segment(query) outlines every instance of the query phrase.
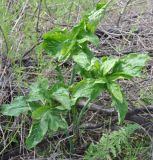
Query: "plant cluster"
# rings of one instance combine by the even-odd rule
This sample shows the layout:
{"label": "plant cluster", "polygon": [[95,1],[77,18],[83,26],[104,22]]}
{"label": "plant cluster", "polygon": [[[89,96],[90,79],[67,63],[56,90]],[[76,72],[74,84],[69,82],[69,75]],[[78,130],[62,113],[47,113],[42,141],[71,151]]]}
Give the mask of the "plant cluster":
{"label": "plant cluster", "polygon": [[[93,52],[90,49],[89,44],[98,45],[99,43],[99,38],[95,34],[96,29],[98,24],[104,16],[105,10],[109,3],[98,3],[95,9],[90,13],[84,16],[79,23],[70,30],[57,28],[50,31],[43,35],[43,48],[57,63],[59,72],[62,64],[70,60],[74,61],[74,65],[72,71],[71,79],[69,83],[64,83],[63,78],[58,82],[50,86],[48,80],[44,78],[33,84],[30,88],[29,95],[25,96],[16,97],[11,104],[4,104],[2,107],[2,114],[10,116],[18,116],[23,113],[31,116],[33,122],[28,136],[26,142],[28,149],[35,147],[39,143],[40,143],[48,131],[55,133],[59,130],[65,130],[69,127],[66,118],[67,113],[75,108],[77,111],[77,104],[79,100],[86,99],[86,104],[80,112],[76,122],[76,127],[78,127],[85,112],[89,107],[89,103],[96,99],[102,92],[107,91],[110,95],[112,99],[112,104],[118,113],[118,119],[120,124],[123,121],[128,110],[128,105],[126,99],[118,82],[121,79],[130,80],[134,77],[140,76],[142,70],[149,58],[147,54],[138,54],[134,53],[121,57],[104,56],[100,59],[95,57]],[[80,76],[82,79],[78,82],[74,81],[76,74]]]}

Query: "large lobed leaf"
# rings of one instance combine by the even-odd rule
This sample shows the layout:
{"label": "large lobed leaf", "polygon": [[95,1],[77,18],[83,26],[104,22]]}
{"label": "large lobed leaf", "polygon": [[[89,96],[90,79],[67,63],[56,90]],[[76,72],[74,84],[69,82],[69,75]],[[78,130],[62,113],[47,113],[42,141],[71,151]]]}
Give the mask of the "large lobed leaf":
{"label": "large lobed leaf", "polygon": [[1,111],[3,115],[14,116],[18,116],[22,113],[25,113],[30,110],[30,108],[27,102],[26,103],[26,98],[22,96],[18,96],[20,97],[16,97],[11,104],[6,104],[2,105],[2,107]]}
{"label": "large lobed leaf", "polygon": [[136,77],[141,75],[142,70],[150,58],[149,58],[148,54],[140,54],[136,53],[132,53],[128,55],[121,58],[119,63],[114,67],[114,73],[119,73],[123,76]]}

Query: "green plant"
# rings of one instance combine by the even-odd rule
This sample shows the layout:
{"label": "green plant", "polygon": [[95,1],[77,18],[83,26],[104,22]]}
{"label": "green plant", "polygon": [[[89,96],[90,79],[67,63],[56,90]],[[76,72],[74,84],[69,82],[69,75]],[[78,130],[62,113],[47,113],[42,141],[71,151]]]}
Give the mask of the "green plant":
{"label": "green plant", "polygon": [[[75,126],[77,129],[83,116],[88,107],[90,102],[96,99],[98,95],[104,91],[108,91],[112,97],[112,101],[119,115],[119,124],[123,121],[128,108],[127,103],[117,81],[120,79],[130,79],[136,76],[140,76],[142,68],[144,67],[149,58],[147,54],[136,54],[134,53],[120,58],[116,57],[104,57],[101,59],[95,58],[94,55],[90,49],[89,44],[97,45],[99,44],[99,40],[95,33],[96,28],[102,17],[104,17],[104,12],[109,3],[98,3],[95,10],[85,16],[81,19],[80,23],[73,27],[70,31],[66,29],[55,29],[43,35],[43,47],[47,53],[51,55],[56,60],[57,66],[56,68],[58,72],[61,83],[56,83],[51,87],[46,79],[43,79],[32,85],[29,95],[24,97],[22,96],[15,98],[13,102],[2,106],[2,113],[5,115],[14,116],[18,116],[22,113],[26,113],[32,117],[33,122],[26,143],[29,149],[35,146],[43,139],[48,130],[55,132],[61,129],[66,129],[68,125],[65,118],[68,111],[75,108],[79,99],[86,98],[87,102],[83,109],[81,110]],[[61,64],[71,59],[75,62],[70,82],[68,84],[64,84],[60,70]],[[76,73],[80,74],[82,81],[74,83],[74,80]]]}
{"label": "green plant", "polygon": [[121,79],[132,79],[132,78],[140,75],[142,67],[143,67],[148,59],[148,56],[144,54],[136,54],[134,53],[120,58],[114,57],[103,57],[101,60],[97,58],[93,58],[89,63],[89,64],[85,66],[81,64],[82,60],[82,58],[80,55],[80,59],[76,60],[79,65],[79,71],[83,78],[83,80],[73,85],[71,89],[73,94],[76,99],[82,97],[86,97],[92,100],[93,100],[102,92],[106,90],[111,95],[112,99],[112,105],[114,105],[118,113],[119,117],[119,122],[122,122],[126,114],[128,107],[127,108],[127,103],[122,92],[120,87],[117,81]]}
{"label": "green plant", "polygon": [[125,127],[122,127],[120,130],[116,131],[115,131],[109,134],[104,134],[101,138],[99,142],[95,144],[92,143],[89,147],[84,158],[86,160],[97,160],[95,159],[104,160],[111,160],[113,158],[117,157],[121,152],[123,147],[129,147],[130,145],[128,141],[128,140],[130,137],[135,131],[135,130],[140,128],[140,126],[136,124],[130,124]]}
{"label": "green plant", "polygon": [[8,104],[4,105],[3,104],[2,113],[5,115],[14,116],[18,116],[22,113],[26,113],[30,115],[31,115],[33,122],[30,130],[29,135],[26,141],[27,147],[30,148],[34,147],[37,144],[43,139],[48,130],[50,130],[54,132],[58,130],[59,129],[66,129],[68,125],[65,119],[66,112],[70,110],[71,108],[71,102],[69,94],[67,89],[66,86],[65,86],[61,84],[57,84],[52,87],[49,87],[47,79],[42,79],[37,82],[31,86],[31,89],[29,95],[24,97],[22,96],[15,98],[13,102],[9,105]]}
{"label": "green plant", "polygon": [[[127,103],[121,91],[120,86],[116,82],[117,80],[122,79],[132,79],[133,77],[140,76],[141,71],[144,66],[149,59],[148,54],[136,54],[134,53],[120,58],[114,57],[104,57],[101,59],[95,58],[88,45],[90,42],[94,45],[99,45],[99,40],[95,33],[96,28],[99,22],[104,15],[104,11],[108,4],[104,3],[105,4],[98,4],[95,10],[89,14],[84,16],[79,24],[73,27],[71,31],[59,29],[55,29],[50,32],[46,33],[43,37],[44,40],[43,47],[46,51],[49,54],[61,63],[63,63],[71,58],[77,64],[74,67],[74,71],[78,73],[82,76],[83,80],[71,86],[70,89],[75,104],[78,99],[84,97],[88,98],[88,103],[93,100],[102,92],[106,89],[111,95],[113,104],[116,108],[118,112],[119,116],[119,122],[123,121],[124,118],[127,111]],[[88,106],[87,104],[83,110],[84,111]],[[70,84],[74,83],[72,79]],[[75,73],[72,74],[75,75]]]}

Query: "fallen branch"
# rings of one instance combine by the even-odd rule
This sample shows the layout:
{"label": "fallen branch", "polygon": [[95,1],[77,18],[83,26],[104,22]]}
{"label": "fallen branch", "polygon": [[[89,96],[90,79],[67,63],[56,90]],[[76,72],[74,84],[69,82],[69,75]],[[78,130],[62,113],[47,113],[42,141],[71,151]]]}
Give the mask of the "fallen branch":
{"label": "fallen branch", "polygon": [[[117,111],[116,113],[115,109],[111,108],[110,109],[106,109],[102,106],[92,103],[88,104],[90,105],[89,111],[92,111],[97,112],[101,114],[107,115],[108,116],[112,116],[110,115],[115,116],[117,115]],[[153,114],[153,106],[147,106],[149,107],[141,108],[136,108],[127,112],[126,117],[131,116],[138,114],[146,114],[150,113],[148,114]],[[84,108],[82,107],[86,104],[85,103],[84,101],[80,101],[78,104],[79,109],[80,108]]]}
{"label": "fallen branch", "polygon": [[[102,106],[91,103],[89,104],[90,106],[89,111],[92,111],[97,112],[101,114],[109,116],[113,116],[117,115],[117,111],[116,113],[115,109],[111,108],[112,109],[104,109],[104,107],[102,107]],[[82,107],[84,106],[86,102],[82,101],[81,101],[76,105],[80,108],[84,108]]]}
{"label": "fallen branch", "polygon": [[[137,123],[141,125],[145,128],[148,128],[149,126],[149,125],[153,126],[153,123],[151,121],[152,115],[150,114],[153,114],[153,106],[147,106],[149,107],[142,108],[138,108],[131,110],[128,111],[125,117],[125,120],[131,121]],[[115,109],[111,108],[110,109],[106,109],[103,107],[102,106],[91,103],[89,104],[90,106],[89,111],[91,111],[96,112],[103,115],[104,116],[116,116],[113,121],[115,122],[113,123],[117,123],[118,119],[117,121],[117,111],[116,113]],[[83,107],[85,103],[86,102],[83,101],[79,102],[78,106],[79,108],[83,108]],[[153,133],[153,129],[152,129],[153,127],[152,127],[150,128],[149,129],[149,133],[150,131],[152,135]]]}

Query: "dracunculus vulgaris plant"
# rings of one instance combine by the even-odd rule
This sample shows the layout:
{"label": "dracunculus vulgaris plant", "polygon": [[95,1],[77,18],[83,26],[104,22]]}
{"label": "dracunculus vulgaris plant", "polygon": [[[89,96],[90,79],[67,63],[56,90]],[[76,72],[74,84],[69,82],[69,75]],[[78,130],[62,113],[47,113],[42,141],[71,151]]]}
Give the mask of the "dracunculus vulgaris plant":
{"label": "dracunculus vulgaris plant", "polygon": [[[118,114],[118,120],[120,124],[123,121],[128,110],[128,104],[118,81],[122,79],[131,80],[132,78],[141,76],[141,73],[149,58],[148,54],[132,53],[123,57],[105,56],[101,58],[96,58],[88,45],[91,44],[98,46],[99,42],[99,38],[96,36],[95,32],[99,23],[104,16],[104,13],[108,5],[107,3],[98,3],[95,9],[90,13],[84,16],[77,25],[73,26],[71,30],[56,28],[48,32],[43,35],[43,47],[46,53],[50,55],[56,61],[59,71],[61,64],[71,60],[74,63],[70,81],[67,85],[62,81],[54,84],[50,86],[47,79],[44,78],[31,85],[29,94],[26,96],[19,96],[15,98],[11,104],[4,104],[1,111],[3,115],[14,116],[18,116],[21,114],[26,114],[32,117],[32,125],[25,143],[29,149],[34,147],[42,141],[47,132],[56,132],[60,130],[65,130],[69,127],[66,118],[67,113],[76,107],[79,100],[84,99],[86,100],[86,104],[82,109],[79,114],[76,122],[76,126],[79,126],[82,117],[86,112],[90,106],[89,103],[95,100],[102,93],[107,91],[110,95],[112,100],[112,104],[115,108]],[[81,79],[79,82],[74,82],[75,74],[80,75]]]}

